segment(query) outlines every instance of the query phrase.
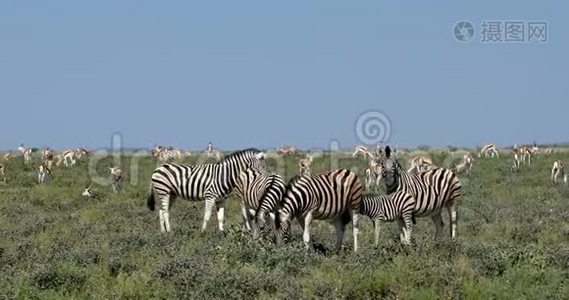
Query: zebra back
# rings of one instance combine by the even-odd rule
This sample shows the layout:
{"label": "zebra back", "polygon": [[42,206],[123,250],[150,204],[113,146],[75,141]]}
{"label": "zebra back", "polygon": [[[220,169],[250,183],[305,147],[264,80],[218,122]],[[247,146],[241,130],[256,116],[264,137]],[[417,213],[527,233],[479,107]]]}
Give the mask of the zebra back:
{"label": "zebra back", "polygon": [[233,190],[240,172],[248,167],[257,163],[256,161],[264,159],[263,153],[255,149],[247,149],[235,152],[228,156],[218,163],[189,166],[173,163],[165,164],[157,168],[153,173],[151,179],[153,189],[155,193],[162,197],[173,195],[181,197],[185,199],[202,200],[209,195],[216,198],[225,197]]}
{"label": "zebra back", "polygon": [[237,195],[248,207],[253,209],[256,211],[256,215],[274,211],[277,205],[281,200],[284,193],[285,187],[284,181],[281,176],[275,173],[270,173],[263,169],[249,168],[240,174],[235,190]]}
{"label": "zebra back", "polygon": [[315,174],[294,177],[289,183],[286,189],[279,213],[281,218],[289,220],[295,217],[303,215],[311,211],[314,219],[329,219],[337,217],[350,209],[359,213],[359,210],[363,188],[358,176],[354,173],[345,169],[339,169],[327,173]]}
{"label": "zebra back", "polygon": [[458,178],[454,172],[448,169],[442,168],[439,168],[416,174],[409,174],[403,171],[399,172],[396,187],[388,187],[388,192],[392,193],[402,191],[410,193],[415,198],[416,202],[415,215],[419,217],[426,216],[439,212],[445,206],[452,203],[458,203],[460,196],[461,185]]}
{"label": "zebra back", "polygon": [[362,196],[362,200],[360,213],[367,216],[373,220],[392,221],[400,217],[404,214],[413,214],[416,203],[414,198],[410,193],[400,191],[402,192],[396,192],[390,195],[366,195]]}

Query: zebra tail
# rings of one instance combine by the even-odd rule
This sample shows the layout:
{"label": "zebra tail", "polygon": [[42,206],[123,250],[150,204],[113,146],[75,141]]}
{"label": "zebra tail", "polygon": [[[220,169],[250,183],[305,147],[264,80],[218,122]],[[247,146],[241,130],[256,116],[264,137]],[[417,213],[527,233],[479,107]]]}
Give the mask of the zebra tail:
{"label": "zebra tail", "polygon": [[412,214],[412,221],[413,225],[416,225],[416,218],[414,214]]}
{"label": "zebra tail", "polygon": [[147,199],[147,206],[150,211],[154,211],[155,209],[155,201],[154,192],[152,191],[151,190],[150,194]]}

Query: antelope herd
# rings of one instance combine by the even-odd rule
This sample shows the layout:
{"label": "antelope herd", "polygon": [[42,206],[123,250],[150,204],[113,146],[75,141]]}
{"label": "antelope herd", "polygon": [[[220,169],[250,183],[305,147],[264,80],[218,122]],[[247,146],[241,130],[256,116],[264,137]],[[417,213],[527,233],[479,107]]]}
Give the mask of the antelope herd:
{"label": "antelope herd", "polygon": [[[89,156],[90,152],[84,148],[72,148],[61,151],[56,151],[47,147],[38,151],[41,160],[37,167],[37,184],[46,184],[51,177],[54,167],[73,167],[82,159]],[[371,149],[363,145],[357,145],[352,153],[352,157],[367,160],[367,166],[363,173],[366,190],[378,190],[381,178],[381,168],[379,160],[383,154],[381,147]],[[514,145],[511,149],[511,170],[516,173],[522,164],[530,166],[533,160],[538,153],[553,154],[551,147],[541,151],[534,142],[532,146],[522,145]],[[173,161],[181,161],[186,157],[190,156],[191,152],[170,146],[155,145],[150,151],[151,155],[157,158],[160,163],[167,163]],[[408,173],[419,173],[428,171],[436,167],[431,158],[425,154],[412,156],[408,160],[409,164]],[[452,170],[457,173],[463,173],[470,174],[476,161],[470,153],[464,153],[459,162],[455,164]],[[568,180],[564,170],[564,163],[560,160],[554,160],[550,174],[551,182],[567,184]],[[114,192],[118,192],[121,188],[124,175],[123,170],[118,166],[108,167],[110,173],[111,185]],[[300,175],[310,175],[312,164],[314,160],[313,154],[307,153],[298,160],[298,171]],[[500,156],[497,145],[493,143],[487,143],[481,147],[477,153],[479,158],[496,158]],[[0,152],[0,182],[5,182],[7,170],[6,162],[17,156],[11,151]],[[214,148],[211,141],[203,152],[204,158],[219,162],[223,157],[220,151]],[[23,159],[24,164],[30,164],[32,160],[33,149],[21,143],[17,151]],[[275,150],[277,154],[284,156],[298,155],[299,150],[296,146],[285,145]],[[84,189],[84,196],[91,194],[91,187]],[[403,156],[402,150],[399,154]]]}

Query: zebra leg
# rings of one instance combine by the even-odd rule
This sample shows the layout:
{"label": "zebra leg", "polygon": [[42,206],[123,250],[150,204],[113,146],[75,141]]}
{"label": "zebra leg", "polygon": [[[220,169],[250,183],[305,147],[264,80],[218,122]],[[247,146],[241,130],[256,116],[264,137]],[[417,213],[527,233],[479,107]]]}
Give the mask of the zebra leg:
{"label": "zebra leg", "polygon": [[224,227],[225,209],[225,199],[222,199],[217,202],[216,203],[217,214],[218,226],[220,231],[224,231]]}
{"label": "zebra leg", "polygon": [[[358,237],[359,229],[358,225],[360,217],[360,214],[355,211],[353,211],[352,214],[353,235],[354,243],[354,251],[355,253],[358,249]],[[343,237],[343,232],[342,234],[342,239]],[[338,247],[341,247],[341,243],[340,246]]]}
{"label": "zebra leg", "polygon": [[211,215],[215,201],[213,198],[206,198],[205,203],[205,207],[204,218],[202,226],[202,232],[206,230],[207,224],[209,220],[211,217]]}
{"label": "zebra leg", "polygon": [[377,247],[379,246],[380,228],[380,220],[376,219],[374,221],[375,233],[375,237],[374,246]]}
{"label": "zebra leg", "polygon": [[444,225],[441,214],[439,211],[436,215],[434,215],[431,217],[435,226],[435,238],[438,239],[442,237],[442,233],[444,226]]}
{"label": "zebra leg", "polygon": [[401,242],[406,245],[410,245],[411,241],[411,236],[413,224],[413,220],[412,222],[413,217],[412,213],[404,213],[402,216],[402,221],[404,226],[403,230],[404,234],[404,240]]}
{"label": "zebra leg", "polygon": [[160,229],[162,233],[168,232],[171,230],[169,220],[169,212],[168,214],[170,200],[168,195],[164,196],[161,197],[157,195],[160,202],[159,217],[160,221]]}
{"label": "zebra leg", "polygon": [[456,205],[457,204],[453,203],[448,206],[447,207],[447,211],[449,215],[450,225],[451,223],[450,230],[450,234],[452,239],[455,239],[457,235],[457,214]]}
{"label": "zebra leg", "polygon": [[405,244],[406,238],[406,230],[404,220],[401,218],[399,218],[398,222],[399,232],[400,242],[403,244]]}
{"label": "zebra leg", "polygon": [[242,218],[244,223],[243,226],[244,230],[250,231],[251,229],[250,219],[249,215],[248,210],[244,203],[242,201],[241,206]]}
{"label": "zebra leg", "polygon": [[303,228],[303,240],[307,249],[310,249],[310,225],[313,219],[312,212],[310,212],[301,220],[301,224]]}

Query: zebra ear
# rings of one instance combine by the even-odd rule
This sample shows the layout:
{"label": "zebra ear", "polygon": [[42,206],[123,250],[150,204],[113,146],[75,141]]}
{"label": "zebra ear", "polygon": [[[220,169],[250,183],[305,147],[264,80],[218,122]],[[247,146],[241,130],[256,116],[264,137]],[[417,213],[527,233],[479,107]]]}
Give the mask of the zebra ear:
{"label": "zebra ear", "polygon": [[391,148],[388,146],[386,146],[385,149],[385,154],[386,158],[390,158],[391,152]]}

